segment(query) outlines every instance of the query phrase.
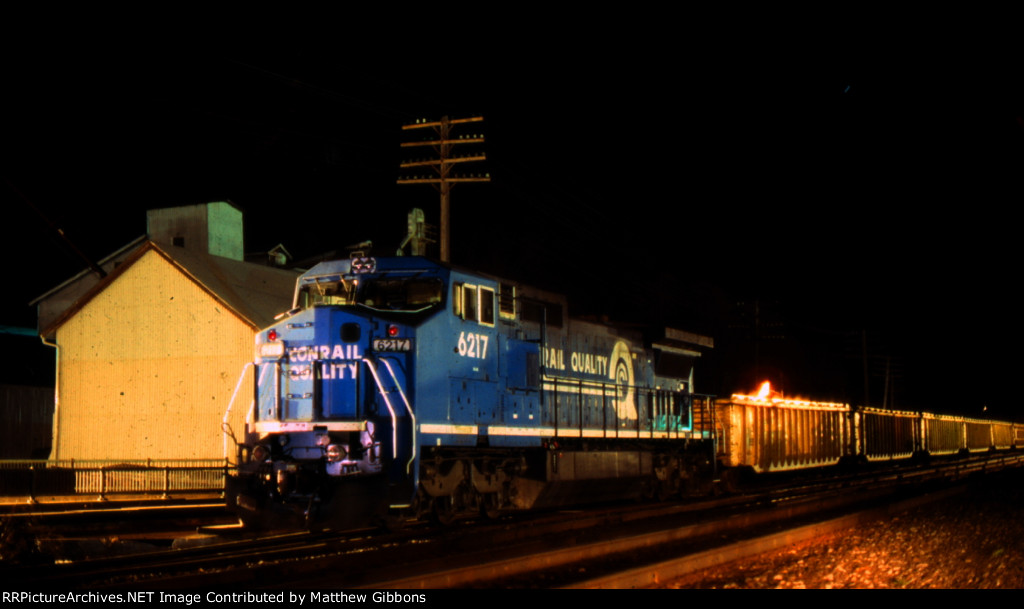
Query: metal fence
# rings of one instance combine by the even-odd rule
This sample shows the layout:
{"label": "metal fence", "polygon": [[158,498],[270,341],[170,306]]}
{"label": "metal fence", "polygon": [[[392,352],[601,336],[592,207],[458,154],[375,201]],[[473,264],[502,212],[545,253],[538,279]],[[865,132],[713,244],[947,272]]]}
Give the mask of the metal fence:
{"label": "metal fence", "polygon": [[136,461],[82,460],[0,460],[0,497],[86,496],[104,498],[108,495],[124,494],[169,496],[173,493],[202,492],[223,492],[226,478],[233,467],[225,460],[140,460]]}

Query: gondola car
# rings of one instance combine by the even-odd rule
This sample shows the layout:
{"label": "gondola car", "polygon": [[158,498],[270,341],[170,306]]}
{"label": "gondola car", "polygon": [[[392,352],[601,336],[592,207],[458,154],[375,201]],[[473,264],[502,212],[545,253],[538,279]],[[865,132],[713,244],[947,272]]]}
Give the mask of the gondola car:
{"label": "gondola car", "polygon": [[756,395],[737,394],[716,401],[716,435],[718,442],[718,459],[728,480],[730,471],[765,473],[824,467],[839,464],[924,459],[930,457],[1015,449],[1024,437],[1024,424],[986,420],[923,412],[905,411],[785,398],[772,392],[766,383]]}
{"label": "gondola car", "polygon": [[716,423],[720,461],[725,468],[746,468],[758,473],[774,472],[836,465],[844,456],[850,454],[853,435],[849,417],[849,407],[844,404],[787,399],[776,396],[735,394],[729,399],[716,400]]}

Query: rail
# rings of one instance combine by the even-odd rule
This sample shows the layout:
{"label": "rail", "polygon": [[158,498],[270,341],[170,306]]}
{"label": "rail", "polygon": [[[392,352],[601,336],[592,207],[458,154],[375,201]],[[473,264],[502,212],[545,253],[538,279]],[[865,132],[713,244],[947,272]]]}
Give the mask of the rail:
{"label": "rail", "polygon": [[204,492],[224,492],[226,478],[234,467],[226,460],[149,460],[0,460],[0,498],[23,498],[31,502],[40,497],[91,497],[103,500],[114,494],[145,495],[158,495],[167,498],[173,493]]}

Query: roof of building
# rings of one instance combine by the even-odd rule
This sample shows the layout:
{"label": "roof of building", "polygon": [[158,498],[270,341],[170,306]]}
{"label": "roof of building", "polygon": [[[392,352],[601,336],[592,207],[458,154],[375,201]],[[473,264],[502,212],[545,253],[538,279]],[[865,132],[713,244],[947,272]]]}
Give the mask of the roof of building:
{"label": "roof of building", "polygon": [[117,267],[88,291],[39,334],[51,339],[56,330],[79,311],[110,284],[122,275],[138,260],[148,252],[155,252],[201,287],[214,298],[255,329],[270,325],[276,315],[290,308],[294,292],[294,285],[299,272],[239,261],[175,247],[164,248],[150,240],[145,240]]}
{"label": "roof of building", "polygon": [[[98,266],[108,273],[112,271],[119,263],[144,243],[146,242],[146,236],[142,235],[97,262]],[[87,277],[94,275],[99,275],[91,268],[85,268],[77,274],[63,282],[55,286],[43,294],[29,302],[30,306],[35,306],[67,287],[80,281]],[[96,281],[100,280],[97,276]]]}

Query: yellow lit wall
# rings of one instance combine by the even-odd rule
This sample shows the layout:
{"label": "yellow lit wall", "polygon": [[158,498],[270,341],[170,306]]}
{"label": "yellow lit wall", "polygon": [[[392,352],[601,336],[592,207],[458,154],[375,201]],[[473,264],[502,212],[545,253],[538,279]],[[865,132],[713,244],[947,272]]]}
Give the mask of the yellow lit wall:
{"label": "yellow lit wall", "polygon": [[[233,392],[247,363],[252,361],[254,329],[163,256],[151,248],[55,330],[60,353],[58,371],[58,403],[54,424],[55,437],[53,459],[204,459],[225,457],[221,424]],[[244,433],[244,418],[253,396],[251,368],[241,386],[229,424],[240,439]],[[233,443],[228,441],[228,456],[233,457]]]}

